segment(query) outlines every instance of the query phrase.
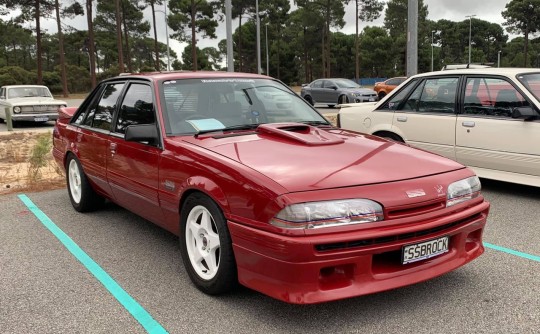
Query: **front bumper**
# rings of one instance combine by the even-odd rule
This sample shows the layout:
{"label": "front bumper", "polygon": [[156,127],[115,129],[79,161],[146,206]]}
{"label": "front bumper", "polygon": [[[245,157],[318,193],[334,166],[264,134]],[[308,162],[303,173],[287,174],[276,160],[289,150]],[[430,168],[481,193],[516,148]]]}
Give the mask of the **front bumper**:
{"label": "front bumper", "polygon": [[53,113],[28,114],[20,113],[21,114],[12,113],[11,117],[13,121],[31,121],[36,122],[53,121],[59,118],[59,115],[57,111]]}
{"label": "front bumper", "polygon": [[[228,225],[231,233],[238,270],[238,276],[241,284],[288,303],[305,304],[324,302],[368,294],[405,286],[433,278],[453,270],[471,261],[483,253],[482,236],[489,209],[489,203],[482,202],[465,210],[427,222],[420,222],[393,229],[389,237],[389,230],[374,228],[369,231],[363,231],[324,235],[293,237],[274,234],[229,221]],[[403,246],[433,239],[443,236],[449,236],[449,251],[439,256],[406,265],[401,264],[401,250]],[[371,240],[378,240],[366,246],[358,246],[358,241],[366,238],[368,233]],[[340,248],[334,245],[352,245]],[[323,245],[333,245],[327,249]]]}

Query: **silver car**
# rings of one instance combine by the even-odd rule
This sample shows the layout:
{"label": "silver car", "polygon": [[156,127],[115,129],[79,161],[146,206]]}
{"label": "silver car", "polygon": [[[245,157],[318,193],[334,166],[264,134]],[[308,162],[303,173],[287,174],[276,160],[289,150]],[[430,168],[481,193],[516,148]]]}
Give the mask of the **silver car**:
{"label": "silver car", "polygon": [[303,86],[301,90],[301,96],[312,105],[319,103],[326,104],[330,107],[340,104],[350,103],[369,102],[378,101],[377,93],[372,89],[362,87],[352,80],[340,78],[328,78],[326,79],[318,79],[309,84]]}

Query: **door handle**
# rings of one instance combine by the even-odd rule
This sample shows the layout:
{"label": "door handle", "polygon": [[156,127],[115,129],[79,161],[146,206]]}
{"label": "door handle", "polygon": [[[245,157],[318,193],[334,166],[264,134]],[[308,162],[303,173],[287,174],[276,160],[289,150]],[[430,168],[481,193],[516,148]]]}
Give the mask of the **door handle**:
{"label": "door handle", "polygon": [[397,116],[397,121],[400,122],[405,122],[407,121],[407,117],[405,116]]}
{"label": "door handle", "polygon": [[471,121],[463,121],[462,124],[462,126],[467,127],[473,127],[475,126],[475,122]]}
{"label": "door handle", "polygon": [[110,149],[112,155],[113,153],[113,156],[116,152],[117,145],[116,143],[111,143],[110,145]]}

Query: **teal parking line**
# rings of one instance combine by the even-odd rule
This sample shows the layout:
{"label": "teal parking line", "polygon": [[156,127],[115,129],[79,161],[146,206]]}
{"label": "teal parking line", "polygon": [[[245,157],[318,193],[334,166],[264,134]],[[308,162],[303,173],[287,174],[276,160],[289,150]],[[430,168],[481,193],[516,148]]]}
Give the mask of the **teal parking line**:
{"label": "teal parking line", "polygon": [[499,246],[484,242],[483,245],[488,248],[507,253],[513,255],[521,257],[527,259],[535,261],[540,262],[540,256],[537,256],[525,253],[511,249]]}
{"label": "teal parking line", "polygon": [[81,264],[87,268],[94,277],[103,284],[103,285],[117,300],[143,327],[149,333],[155,334],[168,333],[137,301],[133,298],[104,270],[87,254],[43,212],[25,195],[23,194],[17,196],[40,221],[64,246]]}

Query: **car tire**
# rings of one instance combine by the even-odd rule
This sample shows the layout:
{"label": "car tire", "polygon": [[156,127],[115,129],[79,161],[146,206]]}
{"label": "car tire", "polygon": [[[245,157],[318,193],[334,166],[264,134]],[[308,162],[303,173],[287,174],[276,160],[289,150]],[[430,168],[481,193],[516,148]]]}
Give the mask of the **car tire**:
{"label": "car tire", "polygon": [[349,100],[347,96],[345,95],[341,95],[338,100],[338,104],[344,104],[349,103]]}
{"label": "car tire", "polygon": [[71,203],[75,210],[79,212],[87,212],[94,211],[102,206],[105,199],[94,191],[87,178],[78,159],[72,154],[70,154],[67,159],[66,164],[66,179],[68,192]]}
{"label": "car tire", "polygon": [[327,106],[330,108],[334,108],[336,106],[333,104],[328,104]]}
{"label": "car tire", "polygon": [[384,92],[379,92],[378,97],[379,97],[379,101],[380,100],[386,96],[386,93]]}
{"label": "car tire", "polygon": [[194,285],[201,291],[210,295],[222,294],[231,291],[238,285],[237,269],[232,247],[232,243],[225,218],[219,206],[209,197],[201,193],[193,193],[182,204],[180,219],[180,249],[183,262],[189,276]]}
{"label": "car tire", "polygon": [[314,102],[311,96],[308,95],[303,98],[312,106],[314,106]]}

